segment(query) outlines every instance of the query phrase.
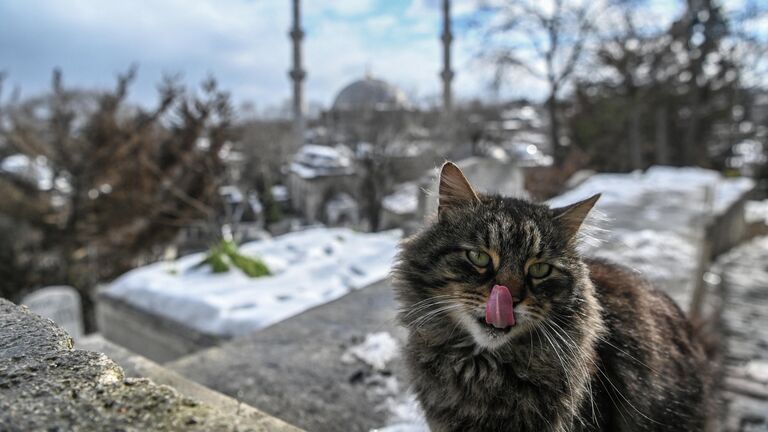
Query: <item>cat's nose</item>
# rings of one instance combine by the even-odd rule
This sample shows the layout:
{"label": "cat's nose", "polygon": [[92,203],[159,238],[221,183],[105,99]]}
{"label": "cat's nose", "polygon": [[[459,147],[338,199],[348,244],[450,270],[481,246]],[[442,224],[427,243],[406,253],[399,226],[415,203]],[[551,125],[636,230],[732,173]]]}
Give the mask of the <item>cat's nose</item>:
{"label": "cat's nose", "polygon": [[511,295],[513,302],[516,304],[520,302],[525,298],[526,294],[526,290],[525,285],[522,281],[515,279],[509,279],[502,281],[498,281],[498,284],[507,287]]}

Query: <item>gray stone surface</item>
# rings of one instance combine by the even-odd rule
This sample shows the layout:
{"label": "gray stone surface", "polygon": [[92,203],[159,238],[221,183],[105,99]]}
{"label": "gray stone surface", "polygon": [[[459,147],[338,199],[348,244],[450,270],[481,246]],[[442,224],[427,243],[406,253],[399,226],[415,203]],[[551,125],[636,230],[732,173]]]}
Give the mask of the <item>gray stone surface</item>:
{"label": "gray stone surface", "polygon": [[203,333],[183,324],[164,317],[147,312],[123,301],[109,296],[104,293],[99,293],[97,300],[96,316],[99,330],[105,338],[115,342],[154,361],[161,363],[172,360],[191,353],[220,344],[224,339],[215,335]]}
{"label": "gray stone surface", "polygon": [[719,258],[716,269],[722,276],[724,306],[722,318],[724,329],[725,352],[723,361],[725,373],[723,384],[724,413],[723,430],[729,432],[768,432],[768,237],[759,237]]}
{"label": "gray stone surface", "polygon": [[52,430],[69,431],[116,430],[135,431],[153,430],[162,431],[295,431],[296,429],[278,421],[273,424],[266,424],[260,419],[223,412],[209,405],[181,395],[170,387],[156,384],[146,379],[126,378],[122,369],[104,354],[72,349],[73,343],[68,334],[49,320],[31,313],[28,309],[0,299],[0,431]]}
{"label": "gray stone surface", "polygon": [[386,394],[380,393],[381,383],[391,374],[399,377],[401,383],[405,382],[401,365],[396,361],[383,371],[376,372],[362,362],[344,363],[341,359],[348,347],[361,343],[366,334],[385,331],[401,339],[404,335],[395,322],[396,306],[391,288],[386,280],[352,293],[338,300],[305,312],[291,319],[217,347],[182,358],[164,365],[206,386],[236,398],[296,425],[315,432],[329,431],[365,431],[384,425],[387,419]]}
{"label": "gray stone surface", "polygon": [[135,378],[147,378],[156,384],[165,385],[173,388],[183,396],[208,404],[223,413],[251,418],[255,422],[262,424],[269,430],[295,430],[287,427],[282,421],[268,415],[242,402],[210,389],[188,379],[142,356],[132,352],[107,340],[99,334],[92,334],[75,340],[75,347],[79,349],[103,353],[118,364],[123,370],[126,377]]}

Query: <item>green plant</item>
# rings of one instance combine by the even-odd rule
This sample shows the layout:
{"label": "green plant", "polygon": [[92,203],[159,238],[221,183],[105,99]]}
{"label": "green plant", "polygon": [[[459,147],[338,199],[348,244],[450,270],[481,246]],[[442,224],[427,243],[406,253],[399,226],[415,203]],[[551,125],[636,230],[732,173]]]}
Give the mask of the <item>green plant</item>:
{"label": "green plant", "polygon": [[207,265],[211,266],[213,273],[220,273],[229,272],[231,265],[239,269],[248,276],[253,278],[267,276],[271,274],[265,263],[256,257],[249,257],[239,252],[236,244],[232,241],[223,240],[210,249],[206,257],[198,266]]}

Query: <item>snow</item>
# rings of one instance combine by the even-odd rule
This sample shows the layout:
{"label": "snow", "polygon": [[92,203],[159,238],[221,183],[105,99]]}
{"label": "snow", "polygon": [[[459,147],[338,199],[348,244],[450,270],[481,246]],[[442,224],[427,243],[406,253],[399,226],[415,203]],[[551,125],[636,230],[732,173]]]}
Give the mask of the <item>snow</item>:
{"label": "snow", "polygon": [[747,201],[745,204],[745,220],[749,223],[762,223],[768,225],[768,200],[761,201]]}
{"label": "snow", "polygon": [[379,408],[389,412],[388,426],[371,431],[374,432],[429,432],[423,413],[414,395],[408,391],[401,391],[401,387],[397,378],[386,371],[387,365],[400,355],[399,345],[397,341],[388,331],[367,334],[363,342],[347,349],[341,358],[341,362],[348,363],[360,361],[370,366],[373,371],[365,377],[365,381],[367,397],[372,397],[385,400]]}
{"label": "snow", "polygon": [[290,166],[291,171],[303,178],[313,178],[325,175],[350,174],[354,172],[354,168],[352,162],[352,152],[347,147],[340,145],[334,147],[308,144],[301,147],[293,157],[293,161]]}
{"label": "snow", "polygon": [[[689,198],[701,197],[697,201],[703,206],[707,187],[713,191],[713,207],[715,214],[721,214],[745,193],[754,187],[754,181],[747,178],[725,178],[716,171],[693,167],[652,166],[645,173],[617,174],[604,173],[594,175],[576,188],[550,200],[549,203],[555,207],[569,204],[598,193],[602,193],[597,209],[606,205],[635,203],[640,205],[644,194],[651,192],[665,190],[672,199],[684,194]],[[692,203],[677,200],[672,204],[688,206]]]}
{"label": "snow", "polygon": [[414,395],[410,393],[401,398],[389,401],[389,410],[391,414],[390,424],[385,427],[375,429],[370,432],[430,432],[423,413]]}
{"label": "snow", "polygon": [[388,332],[379,332],[366,335],[364,342],[358,345],[353,346],[346,351],[342,358],[345,363],[350,363],[356,359],[364,362],[376,370],[384,370],[389,362],[399,355],[399,348],[397,340],[391,336]]}
{"label": "snow", "polygon": [[768,361],[764,360],[752,360],[747,363],[744,369],[748,376],[757,381],[768,383]]}
{"label": "snow", "polygon": [[194,268],[204,257],[203,253],[186,256],[174,261],[160,262],[133,270],[121,276],[105,289],[105,295],[122,300],[136,307],[184,324],[202,332],[227,337],[247,334],[342,296],[355,289],[360,289],[388,276],[401,234],[399,230],[377,233],[360,233],[344,228],[315,228],[291,233],[271,239],[241,245],[241,252],[249,256],[258,256],[266,263],[273,275],[261,278],[250,278],[236,269],[224,273],[214,274],[207,268]]}
{"label": "snow", "polygon": [[418,202],[419,186],[415,183],[410,182],[401,184],[394,193],[387,196],[383,199],[382,204],[385,209],[391,212],[399,215],[410,214],[415,214],[418,207]]}
{"label": "snow", "polygon": [[289,195],[288,188],[283,185],[276,185],[271,187],[271,192],[273,197],[276,201],[281,202],[287,201],[289,199]]}

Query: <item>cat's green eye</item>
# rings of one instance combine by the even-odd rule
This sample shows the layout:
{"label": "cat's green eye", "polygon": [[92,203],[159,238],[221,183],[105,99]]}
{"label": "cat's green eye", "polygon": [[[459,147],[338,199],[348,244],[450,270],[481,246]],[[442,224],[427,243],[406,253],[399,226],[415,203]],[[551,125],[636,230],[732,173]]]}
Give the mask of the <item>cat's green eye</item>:
{"label": "cat's green eye", "polygon": [[469,261],[474,265],[478,267],[486,267],[490,262],[490,257],[487,253],[480,251],[473,250],[469,250],[466,254]]}
{"label": "cat's green eye", "polygon": [[549,276],[552,270],[552,266],[546,263],[536,263],[531,265],[528,269],[528,273],[531,277],[539,279]]}

